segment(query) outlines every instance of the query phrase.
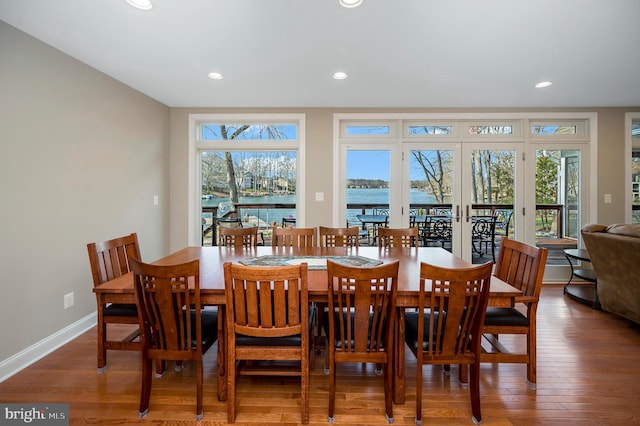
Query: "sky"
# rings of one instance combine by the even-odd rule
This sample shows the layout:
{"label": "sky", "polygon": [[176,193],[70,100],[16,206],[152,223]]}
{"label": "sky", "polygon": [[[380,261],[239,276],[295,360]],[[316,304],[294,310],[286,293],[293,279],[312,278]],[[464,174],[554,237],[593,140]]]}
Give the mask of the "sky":
{"label": "sky", "polygon": [[381,179],[389,182],[389,151],[361,151],[349,150],[347,157],[347,179]]}

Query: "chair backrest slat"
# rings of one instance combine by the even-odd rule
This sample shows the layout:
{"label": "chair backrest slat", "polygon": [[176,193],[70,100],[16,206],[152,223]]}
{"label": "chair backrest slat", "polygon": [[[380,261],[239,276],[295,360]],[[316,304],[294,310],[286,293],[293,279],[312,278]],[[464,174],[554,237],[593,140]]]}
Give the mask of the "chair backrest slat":
{"label": "chair backrest slat", "polygon": [[[447,360],[454,364],[456,359],[462,360],[467,357],[473,357],[474,346],[480,345],[481,331],[487,306],[492,267],[492,262],[477,266],[461,269],[448,269],[422,262],[420,272],[420,304],[418,308],[418,328],[417,339],[418,356],[421,361],[423,357]],[[429,330],[424,331],[425,304],[429,293]]]}
{"label": "chair backrest slat", "polygon": [[284,228],[272,227],[272,247],[312,247],[316,246],[316,235],[317,231],[315,227],[311,228]]}
{"label": "chair backrest slat", "polygon": [[337,352],[361,354],[378,352],[390,348],[390,327],[393,327],[397,297],[397,285],[398,261],[373,267],[366,268],[352,267],[327,260],[328,280],[329,321],[330,339],[330,344],[336,341],[341,342],[334,347]]}
{"label": "chair backrest slat", "polygon": [[202,352],[202,333],[200,320],[192,324],[191,309],[201,312],[199,277],[199,259],[177,265],[157,265],[145,264],[132,257],[131,263],[134,274],[134,286],[141,326],[141,332],[143,339],[143,345],[149,349],[160,351],[197,351]]}
{"label": "chair backrest slat", "polygon": [[140,259],[141,256],[136,232],[129,235],[102,242],[94,243],[89,243],[87,246],[94,284],[96,286],[125,274],[131,271],[130,260],[132,258]]}
{"label": "chair backrest slat", "polygon": [[360,230],[358,227],[338,228],[332,228],[321,226],[319,228],[319,238],[321,247],[359,247],[359,234]]}
{"label": "chair backrest slat", "polygon": [[244,228],[240,227],[236,228],[220,227],[219,229],[218,244],[222,246],[241,247],[249,248],[258,246],[258,227],[250,227]]}
{"label": "chair backrest slat", "polygon": [[521,290],[524,296],[537,299],[540,293],[544,270],[549,249],[537,247],[505,237],[501,240],[501,245],[495,268],[495,276],[515,287]]}
{"label": "chair backrest slat", "polygon": [[392,228],[378,227],[378,247],[419,247],[419,231],[417,227],[403,228]]}
{"label": "chair backrest slat", "polygon": [[308,298],[307,263],[291,266],[269,267],[257,267],[226,263],[224,267],[227,304],[228,325],[233,332],[256,337],[274,337],[289,336],[301,334],[304,329],[308,328]]}

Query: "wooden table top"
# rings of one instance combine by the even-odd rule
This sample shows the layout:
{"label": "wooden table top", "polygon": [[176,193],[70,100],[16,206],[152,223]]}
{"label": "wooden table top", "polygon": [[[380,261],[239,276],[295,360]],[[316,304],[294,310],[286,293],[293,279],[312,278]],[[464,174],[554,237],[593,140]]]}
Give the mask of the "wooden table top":
{"label": "wooden table top", "polygon": [[[269,246],[236,249],[232,247],[213,246],[215,247],[186,247],[152,263],[159,265],[168,265],[200,259],[200,282],[202,302],[206,304],[224,304],[224,277],[222,265],[226,262],[238,262],[244,259],[268,255],[297,256],[334,256],[355,255],[388,262],[398,259],[400,263],[398,282],[398,306],[415,306],[419,290],[419,277],[420,263],[425,262],[448,268],[462,268],[471,267],[470,263],[439,247],[397,248],[362,247],[356,248],[333,247],[291,248],[273,248]],[[130,273],[94,288],[94,292],[106,297],[111,296],[119,303],[134,303],[133,286],[133,277]],[[499,279],[492,277],[489,305],[505,307],[513,306],[514,298],[521,295],[521,291]],[[326,301],[327,289],[327,270],[308,270],[309,298],[313,301]]]}

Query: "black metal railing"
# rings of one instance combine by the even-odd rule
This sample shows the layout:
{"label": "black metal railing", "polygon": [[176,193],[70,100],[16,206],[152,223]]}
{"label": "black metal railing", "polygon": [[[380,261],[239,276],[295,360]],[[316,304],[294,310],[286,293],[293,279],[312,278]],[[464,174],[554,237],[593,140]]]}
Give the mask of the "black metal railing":
{"label": "black metal railing", "polygon": [[[296,206],[294,203],[265,203],[261,204],[239,203],[235,205],[235,215],[245,224],[247,216],[243,216],[243,211],[254,211],[266,210],[271,212],[271,217],[267,221],[261,218],[260,214],[252,216],[250,220],[256,220],[255,223],[250,221],[250,225],[259,227],[265,238],[270,238],[271,227],[280,225],[285,214],[278,216],[272,212],[280,210],[287,211],[295,210]],[[563,239],[564,235],[564,212],[565,206],[561,204],[536,204],[536,213],[548,223],[553,223],[555,229],[548,229],[553,231],[547,238]],[[217,206],[202,206],[202,244],[211,237],[211,244],[215,246],[217,239]],[[388,212],[389,205],[382,203],[350,203],[346,206],[348,211],[354,211],[354,214],[374,214],[378,212]],[[410,214],[415,215],[426,214],[447,209],[451,210],[453,205],[444,203],[416,203],[410,205]],[[513,204],[471,204],[474,214],[490,216],[494,210],[513,210]],[[566,206],[570,211],[575,210],[578,206]]]}

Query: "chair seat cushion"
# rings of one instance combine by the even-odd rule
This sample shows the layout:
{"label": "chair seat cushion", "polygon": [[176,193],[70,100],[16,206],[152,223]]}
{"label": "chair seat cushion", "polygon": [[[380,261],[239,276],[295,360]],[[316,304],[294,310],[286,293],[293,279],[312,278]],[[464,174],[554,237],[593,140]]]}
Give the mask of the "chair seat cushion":
{"label": "chair seat cushion", "polygon": [[[336,333],[335,340],[334,344],[336,348],[342,348],[342,333],[346,334],[346,329],[341,333],[339,329],[340,317],[340,312],[334,312],[334,319],[336,326]],[[326,336],[329,337],[329,312],[325,311],[323,314],[323,327],[325,331]],[[353,330],[354,316],[353,311],[350,315],[350,319]],[[382,338],[380,344],[380,348],[384,349],[385,340],[386,339]],[[371,322],[370,320],[368,334],[368,338],[370,337],[371,327]],[[354,344],[353,339],[350,343]],[[385,329],[387,327],[382,327]]]}
{"label": "chair seat cushion", "polygon": [[[218,324],[218,313],[217,309],[213,310],[205,309],[201,309],[202,338],[203,342],[202,343],[203,347],[208,348],[217,340]],[[192,318],[192,334],[195,335],[195,322],[196,312],[192,308],[191,312]],[[192,344],[195,348],[196,341],[192,339]]]}
{"label": "chair seat cushion", "polygon": [[112,316],[133,317],[137,317],[138,315],[136,304],[111,304],[103,310],[103,316]]}
{"label": "chair seat cushion", "polygon": [[529,320],[524,314],[517,309],[513,308],[487,308],[484,324],[486,326],[529,326]]}
{"label": "chair seat cushion", "polygon": [[[405,312],[405,341],[411,349],[415,350],[417,348],[418,330],[419,313],[415,311]],[[424,334],[423,350],[427,350],[427,345],[431,316],[431,312],[427,309],[424,316]],[[434,327],[437,328],[437,319],[440,314],[436,313],[434,315],[435,320]]]}

